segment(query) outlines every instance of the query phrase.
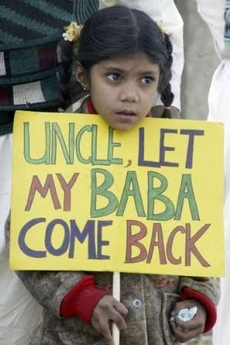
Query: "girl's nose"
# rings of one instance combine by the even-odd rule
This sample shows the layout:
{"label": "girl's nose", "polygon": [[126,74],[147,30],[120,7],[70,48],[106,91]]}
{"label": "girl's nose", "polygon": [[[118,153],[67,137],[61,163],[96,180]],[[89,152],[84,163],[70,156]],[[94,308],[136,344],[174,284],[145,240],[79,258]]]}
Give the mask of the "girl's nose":
{"label": "girl's nose", "polygon": [[124,85],[123,86],[120,94],[120,98],[122,102],[128,102],[132,103],[133,102],[137,102],[139,101],[139,97],[137,88],[131,83],[127,83]]}

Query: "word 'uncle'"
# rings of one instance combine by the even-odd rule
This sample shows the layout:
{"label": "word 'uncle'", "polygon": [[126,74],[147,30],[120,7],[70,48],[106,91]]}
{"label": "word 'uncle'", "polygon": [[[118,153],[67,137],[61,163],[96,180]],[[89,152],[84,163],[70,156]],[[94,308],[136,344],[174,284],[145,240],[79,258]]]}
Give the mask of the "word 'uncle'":
{"label": "word 'uncle'", "polygon": [[[47,122],[44,124],[45,130],[44,151],[40,157],[33,157],[31,150],[33,139],[31,132],[29,123],[24,123],[24,159],[30,164],[40,164],[53,165],[57,164],[58,152],[58,143],[61,149],[61,153],[67,165],[68,164],[74,164],[76,159],[80,164],[103,165],[123,165],[123,159],[119,157],[114,157],[114,153],[115,149],[122,148],[120,142],[114,142],[114,130],[109,127],[107,134],[107,153],[105,158],[99,157],[97,148],[99,135],[97,125],[85,125],[77,131],[75,123],[69,123],[68,132],[65,136],[57,123],[51,123]],[[182,130],[163,128],[159,129],[158,136],[159,145],[158,149],[153,151],[156,156],[155,160],[151,156],[151,160],[145,158],[145,128],[141,127],[138,131],[139,135],[138,138],[139,146],[137,162],[139,166],[146,166],[158,168],[162,166],[176,168],[180,163],[167,160],[167,153],[175,151],[175,147],[166,145],[166,138],[171,137],[172,146],[175,136],[187,137],[187,141],[185,150],[184,165],[186,169],[192,169],[193,165],[193,160],[195,141],[195,137],[204,136],[204,130],[186,129],[180,129]],[[90,143],[88,153],[83,153],[82,148],[84,140]]]}

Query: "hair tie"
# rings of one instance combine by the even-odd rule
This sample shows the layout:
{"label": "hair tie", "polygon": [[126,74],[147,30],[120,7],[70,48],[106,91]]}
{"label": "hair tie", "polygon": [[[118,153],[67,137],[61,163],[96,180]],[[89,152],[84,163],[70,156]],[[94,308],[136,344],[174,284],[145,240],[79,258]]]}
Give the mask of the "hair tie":
{"label": "hair tie", "polygon": [[65,32],[62,35],[65,41],[69,41],[75,43],[75,44],[78,43],[80,35],[81,30],[83,26],[84,25],[79,25],[75,22],[71,22],[68,26],[64,27]]}

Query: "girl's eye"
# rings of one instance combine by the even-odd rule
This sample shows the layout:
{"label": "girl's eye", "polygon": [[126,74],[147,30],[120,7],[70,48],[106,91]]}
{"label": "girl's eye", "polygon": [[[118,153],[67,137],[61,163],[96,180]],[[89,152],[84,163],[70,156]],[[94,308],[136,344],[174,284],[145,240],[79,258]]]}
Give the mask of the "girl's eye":
{"label": "girl's eye", "polygon": [[112,81],[119,81],[121,79],[121,75],[118,73],[111,73],[107,75],[107,78]]}
{"label": "girl's eye", "polygon": [[153,82],[154,82],[154,78],[149,76],[144,76],[146,77],[141,78],[141,83],[145,84],[149,84]]}

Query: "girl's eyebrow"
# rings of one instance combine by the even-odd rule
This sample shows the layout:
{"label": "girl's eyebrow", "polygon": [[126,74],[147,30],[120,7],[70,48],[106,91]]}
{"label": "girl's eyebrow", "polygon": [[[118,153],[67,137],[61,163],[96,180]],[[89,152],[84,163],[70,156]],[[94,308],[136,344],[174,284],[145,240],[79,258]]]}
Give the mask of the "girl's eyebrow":
{"label": "girl's eyebrow", "polygon": [[158,70],[144,70],[139,72],[141,73],[139,74],[153,75],[154,75],[158,74]]}
{"label": "girl's eyebrow", "polygon": [[106,71],[111,71],[122,72],[125,70],[121,68],[116,66],[111,65],[109,66],[104,67],[102,68]]}
{"label": "girl's eyebrow", "polygon": [[[103,69],[106,71],[112,71],[122,73],[126,70],[118,66],[109,65],[107,66],[103,66]],[[149,70],[144,70],[144,69],[139,71],[138,74],[143,75],[155,75],[159,72],[157,68],[153,67],[153,69]]]}

